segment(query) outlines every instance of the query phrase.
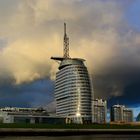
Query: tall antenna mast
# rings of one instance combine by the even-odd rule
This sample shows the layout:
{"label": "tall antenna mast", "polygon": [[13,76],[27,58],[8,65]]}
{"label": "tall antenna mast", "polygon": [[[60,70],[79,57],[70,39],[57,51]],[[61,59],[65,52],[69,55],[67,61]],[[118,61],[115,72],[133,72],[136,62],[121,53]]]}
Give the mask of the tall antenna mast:
{"label": "tall antenna mast", "polygon": [[70,58],[69,53],[69,38],[67,37],[66,30],[66,23],[64,23],[64,56],[63,56],[65,59]]}

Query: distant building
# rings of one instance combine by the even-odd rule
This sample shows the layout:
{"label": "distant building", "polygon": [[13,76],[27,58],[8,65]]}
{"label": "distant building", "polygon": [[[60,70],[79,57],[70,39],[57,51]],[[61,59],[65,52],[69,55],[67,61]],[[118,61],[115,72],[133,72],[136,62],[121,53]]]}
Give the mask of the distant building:
{"label": "distant building", "polygon": [[51,59],[58,61],[60,61],[59,71],[56,73],[55,88],[56,111],[56,113],[57,117],[58,116],[67,118],[67,123],[81,123],[79,124],[87,123],[91,123],[92,114],[91,113],[91,97],[92,93],[91,89],[90,80],[89,76],[88,71],[84,63],[85,60],[80,58],[70,58],[69,55],[69,38],[67,37],[66,30],[66,24],[64,24],[64,56],[62,57],[51,57]]}
{"label": "distant building", "polygon": [[111,121],[114,122],[121,122],[119,123],[123,122],[125,123],[129,122],[133,122],[133,111],[132,110],[127,108],[123,105],[115,105],[111,107]]}
{"label": "distant building", "polygon": [[136,121],[140,121],[140,113],[139,113],[136,119]]}
{"label": "distant building", "polygon": [[92,123],[97,123],[101,124],[102,123],[106,123],[107,119],[106,121],[107,115],[107,104],[106,100],[98,99],[94,100],[93,99],[92,106],[92,113],[93,111],[92,118]]}
{"label": "distant building", "polygon": [[111,107],[111,121],[118,122],[122,122],[123,120],[123,109],[126,107],[122,105],[115,105]]}
{"label": "distant building", "polygon": [[125,108],[123,111],[123,121],[126,122],[133,122],[133,111],[131,109]]}

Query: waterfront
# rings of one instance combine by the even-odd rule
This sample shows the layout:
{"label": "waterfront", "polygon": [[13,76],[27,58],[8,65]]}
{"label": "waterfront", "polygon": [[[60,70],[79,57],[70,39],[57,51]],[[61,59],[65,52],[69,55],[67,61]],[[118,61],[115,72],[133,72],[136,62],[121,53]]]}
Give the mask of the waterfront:
{"label": "waterfront", "polygon": [[67,140],[65,139],[70,140],[88,140],[86,139],[91,140],[140,140],[140,135],[92,135],[88,136],[69,136],[55,137],[51,136],[53,137],[43,136],[32,136],[34,137],[30,136],[31,137],[27,136],[29,137],[24,136],[20,136],[16,137],[17,136],[12,137],[14,136],[10,137],[0,137],[0,140],[39,140],[37,139],[42,140]]}

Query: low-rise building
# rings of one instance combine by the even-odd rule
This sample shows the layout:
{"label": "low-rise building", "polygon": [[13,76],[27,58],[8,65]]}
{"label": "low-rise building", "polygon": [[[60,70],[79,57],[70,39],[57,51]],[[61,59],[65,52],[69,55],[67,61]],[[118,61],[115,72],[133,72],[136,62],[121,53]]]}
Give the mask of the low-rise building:
{"label": "low-rise building", "polygon": [[40,108],[15,108],[11,107],[13,108],[7,107],[9,108],[1,108],[0,111],[0,123],[33,123],[31,124],[36,123],[40,123],[57,124],[65,124],[65,118],[53,116],[49,116],[49,115],[44,109]]}

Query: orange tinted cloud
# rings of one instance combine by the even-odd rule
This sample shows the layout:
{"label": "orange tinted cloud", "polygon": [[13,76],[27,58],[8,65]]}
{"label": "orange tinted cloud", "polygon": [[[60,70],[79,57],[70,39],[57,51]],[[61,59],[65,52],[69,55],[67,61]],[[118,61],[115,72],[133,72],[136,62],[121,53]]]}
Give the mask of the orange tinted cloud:
{"label": "orange tinted cloud", "polygon": [[[95,75],[103,75],[111,71],[107,71],[112,67],[122,65],[126,63],[129,56],[131,56],[131,63],[135,62],[139,59],[138,51],[140,43],[140,35],[135,33],[129,26],[125,20],[124,15],[124,10],[122,6],[119,2],[113,1],[89,0],[85,1],[81,0],[73,0],[69,1],[63,0],[30,0],[18,1],[14,0],[13,3],[7,3],[11,8],[4,13],[0,15],[3,20],[0,24],[0,37],[6,40],[7,42],[3,48],[0,53],[0,76],[2,77],[5,75],[13,78],[16,84],[27,82],[46,77],[54,77],[57,70],[58,64],[49,59],[52,56],[62,56],[63,46],[63,23],[65,20],[68,24],[68,34],[70,38],[70,53],[71,57],[81,57],[85,59],[90,72]],[[123,87],[114,82],[112,83],[116,90],[115,95],[116,96],[123,94],[117,90],[121,89],[122,92]],[[4,8],[0,10],[0,13],[2,13]],[[132,49],[132,45],[133,45],[135,49]],[[2,1],[0,4],[2,7]],[[139,65],[139,62],[136,63]],[[6,3],[5,6],[6,9]]]}

